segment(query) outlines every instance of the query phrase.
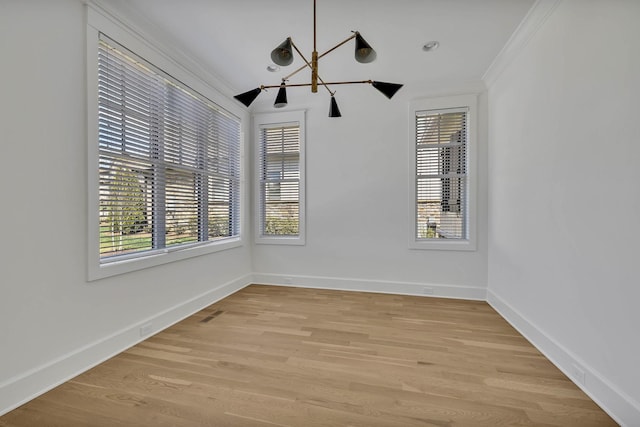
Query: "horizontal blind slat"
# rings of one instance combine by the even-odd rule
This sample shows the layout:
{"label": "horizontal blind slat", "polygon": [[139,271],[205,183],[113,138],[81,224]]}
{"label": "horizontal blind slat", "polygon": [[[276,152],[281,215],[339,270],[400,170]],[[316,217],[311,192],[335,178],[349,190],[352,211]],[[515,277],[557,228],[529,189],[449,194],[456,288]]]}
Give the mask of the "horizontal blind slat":
{"label": "horizontal blind slat", "polygon": [[466,203],[467,181],[467,108],[451,110],[440,110],[416,112],[415,164],[416,168],[416,239],[465,239],[467,207]]}
{"label": "horizontal blind slat", "polygon": [[240,147],[240,124],[237,118],[105,36],[101,35],[98,51],[98,136],[100,179],[99,197],[101,217],[100,230],[101,258],[106,261],[153,252],[159,249],[181,247],[237,235],[239,231]]}

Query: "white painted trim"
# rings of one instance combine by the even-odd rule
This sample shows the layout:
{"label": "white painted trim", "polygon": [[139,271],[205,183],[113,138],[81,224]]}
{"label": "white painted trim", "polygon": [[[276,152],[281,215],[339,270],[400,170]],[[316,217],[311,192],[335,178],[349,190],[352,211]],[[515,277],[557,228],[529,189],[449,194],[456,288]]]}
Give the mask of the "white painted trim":
{"label": "white painted trim", "polygon": [[[107,263],[100,263],[98,250],[99,246],[99,237],[97,231],[99,227],[92,227],[89,231],[89,245],[88,252],[90,260],[88,267],[88,281],[90,282],[109,277],[186,259],[190,258],[214,253],[239,247],[243,245],[241,237],[235,237],[227,238],[205,244],[189,247],[182,247],[172,250],[169,248],[144,256],[140,256],[133,258],[120,260]],[[97,214],[92,218],[98,218]]]}
{"label": "white painted trim", "polygon": [[488,88],[492,86],[496,81],[500,75],[507,67],[519,54],[537,32],[551,15],[561,1],[562,0],[537,0],[499,53],[484,74],[482,78]]}
{"label": "white painted trim", "polygon": [[[640,417],[640,403],[619,390],[597,371],[589,366],[578,356],[574,354],[563,346],[521,314],[508,303],[488,288],[487,293],[487,302],[507,321],[595,402],[619,424],[630,427],[639,425]],[[576,365],[585,372],[583,384],[574,374]]]}
{"label": "white painted trim", "polygon": [[[592,399],[623,427],[634,427],[640,419],[640,403],[619,390],[594,369],[589,366],[579,357],[573,354],[527,319],[491,290],[481,287],[409,282],[398,282],[362,279],[261,273],[248,274],[223,284],[202,294],[73,351],[68,354],[6,380],[0,384],[0,416],[10,411],[148,338],[140,336],[140,327],[152,324],[151,335],[161,331],[206,307],[242,289],[250,284],[367,292],[487,301],[492,307]],[[586,373],[584,384],[579,383],[573,374],[575,364]]]}
{"label": "white painted trim", "polygon": [[[147,41],[148,36],[135,31],[101,8],[102,1],[87,0],[86,15],[86,40],[87,118],[87,178],[88,182],[87,231],[87,252],[88,256],[87,277],[88,281],[96,280],[185,259],[239,247],[244,244],[245,234],[242,228],[247,210],[244,206],[248,199],[244,196],[247,190],[245,177],[246,171],[243,147],[245,143],[243,129],[246,129],[247,113],[239,109],[237,105],[202,77],[186,68],[184,64],[193,65],[185,58],[179,55],[177,60]],[[103,32],[108,36],[182,82],[240,119],[241,132],[240,139],[240,186],[241,196],[239,213],[241,228],[240,235],[209,242],[203,242],[191,247],[166,248],[143,256],[106,263],[101,263],[99,251],[100,241],[98,218],[99,214],[98,191],[99,186],[98,159],[98,147],[96,143],[98,136],[97,110],[98,98],[98,69],[97,60],[88,60],[97,57],[99,32]]]}
{"label": "white painted trim", "polygon": [[263,285],[271,285],[319,289],[353,291],[406,295],[461,299],[486,301],[486,288],[482,287],[451,285],[427,283],[404,282],[350,278],[291,275],[263,273],[253,273],[254,284]]}
{"label": "white painted trim", "polygon": [[[252,275],[248,274],[218,286],[200,295],[180,303],[157,314],[97,340],[54,360],[8,379],[0,384],[0,416],[8,412],[84,372],[146,339],[151,335],[163,330],[208,306],[234,293],[252,283]],[[151,324],[150,334],[140,337],[140,327]]]}
{"label": "white painted trim", "polygon": [[[411,100],[409,104],[408,119],[410,145],[409,154],[408,177],[409,181],[408,186],[410,193],[408,209],[409,216],[408,245],[409,249],[464,251],[475,251],[477,247],[477,192],[479,175],[477,167],[478,162],[477,158],[479,151],[478,146],[480,138],[479,133],[479,115],[478,100],[479,94],[471,93],[431,98],[423,98]],[[431,110],[458,109],[458,108],[468,108],[467,117],[467,201],[466,225],[468,235],[467,239],[425,239],[417,240],[416,235],[417,219],[416,196],[417,192],[416,183],[416,115],[418,111]]]}
{"label": "white painted trim", "polygon": [[[254,114],[252,118],[253,126],[253,133],[254,161],[253,166],[254,186],[253,190],[254,196],[254,239],[256,244],[295,245],[306,245],[306,110],[294,110],[296,111],[262,113]],[[264,236],[260,234],[261,226],[261,216],[260,211],[261,207],[260,180],[260,151],[261,147],[260,132],[260,127],[272,125],[276,126],[289,123],[298,123],[300,135],[299,184],[299,236]]]}
{"label": "white painted trim", "polygon": [[[110,23],[110,28],[118,27],[118,32],[122,31],[139,40],[155,51],[160,51],[159,46],[163,56],[174,65],[187,72],[191,78],[195,78],[205,82],[226,98],[225,103],[222,107],[241,117],[246,111],[238,102],[232,99],[233,95],[237,93],[236,89],[208,66],[175,45],[175,40],[167,32],[150,22],[147,16],[141,14],[127,2],[120,2],[116,8],[107,0],[82,0],[90,10]],[[112,33],[111,38],[116,37],[116,33]],[[159,67],[168,71],[165,66]],[[125,47],[134,50],[129,45]]]}

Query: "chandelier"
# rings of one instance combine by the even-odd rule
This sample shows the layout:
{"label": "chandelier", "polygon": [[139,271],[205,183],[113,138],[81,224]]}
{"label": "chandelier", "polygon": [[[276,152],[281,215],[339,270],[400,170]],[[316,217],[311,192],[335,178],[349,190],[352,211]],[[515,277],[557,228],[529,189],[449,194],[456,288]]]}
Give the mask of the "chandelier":
{"label": "chandelier", "polygon": [[[331,86],[351,84],[370,84],[390,100],[403,85],[399,84],[370,80],[325,82],[318,73],[318,63],[320,59],[355,38],[355,59],[360,63],[370,63],[376,59],[376,52],[365,40],[358,31],[353,31],[353,35],[321,54],[318,54],[316,44],[316,0],[313,0],[313,50],[310,60],[301,53],[290,36],[271,52],[271,58],[274,63],[280,66],[288,66],[294,61],[294,50],[302,59],[305,64],[283,78],[279,85],[263,85],[233,97],[239,101],[247,107],[252,103],[263,90],[271,88],[279,88],[274,104],[275,108],[281,108],[287,105],[287,96],[286,89],[290,87],[311,87],[311,92],[316,93],[319,86],[323,86],[331,96],[330,101],[329,117],[341,117],[335,97],[336,92],[331,90]],[[311,79],[309,83],[292,84],[288,83],[290,78],[308,67],[311,71]]]}

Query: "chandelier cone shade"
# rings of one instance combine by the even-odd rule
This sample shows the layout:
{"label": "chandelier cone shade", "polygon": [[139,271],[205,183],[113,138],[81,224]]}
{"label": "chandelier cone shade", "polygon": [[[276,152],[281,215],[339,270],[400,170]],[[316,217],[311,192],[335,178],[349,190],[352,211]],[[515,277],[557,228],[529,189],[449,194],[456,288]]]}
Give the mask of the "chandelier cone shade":
{"label": "chandelier cone shade", "polygon": [[[319,72],[319,62],[322,58],[353,39],[355,44],[354,56],[357,62],[365,64],[372,62],[376,59],[377,53],[358,31],[353,31],[353,34],[331,48],[319,54],[316,45],[317,36],[316,31],[316,4],[317,0],[313,0],[313,50],[310,56],[306,57],[295,44],[291,37],[288,37],[272,51],[270,56],[272,61],[279,66],[287,66],[292,64],[296,53],[304,63],[300,67],[281,79],[282,83],[278,85],[262,85],[257,88],[235,96],[237,100],[248,108],[262,90],[273,88],[279,88],[274,104],[275,109],[287,106],[287,97],[286,88],[293,87],[310,87],[312,93],[316,93],[319,87],[323,86],[331,96],[330,103],[329,117],[342,117],[334,96],[336,92],[330,88],[335,85],[356,84],[370,84],[387,97],[391,99],[399,89],[403,87],[403,84],[390,83],[370,80],[344,81],[338,81],[328,82],[323,80]],[[292,77],[302,71],[310,69],[310,83],[295,83],[289,81]]]}
{"label": "chandelier cone shade", "polygon": [[334,118],[341,117],[341,114],[334,96],[331,96],[329,115],[330,118]]}
{"label": "chandelier cone shade", "polygon": [[279,90],[274,103],[274,107],[279,108],[285,107],[287,104],[287,97],[286,88],[284,83],[282,83]]}
{"label": "chandelier cone shade", "polygon": [[236,99],[247,107],[251,106],[250,105],[256,98],[261,92],[261,88],[257,88],[238,95],[233,96]]}
{"label": "chandelier cone shade", "polygon": [[391,99],[399,89],[404,86],[401,84],[382,82],[378,81],[374,81],[370,84],[375,88],[385,95],[387,98]]}
{"label": "chandelier cone shade", "polygon": [[376,58],[376,53],[374,49],[368,44],[360,34],[361,33],[356,32],[355,37],[355,58],[357,62],[364,63],[368,63],[373,62]]}
{"label": "chandelier cone shade", "polygon": [[283,42],[271,52],[271,58],[274,63],[281,66],[288,66],[293,62],[294,58],[291,38],[288,38]]}

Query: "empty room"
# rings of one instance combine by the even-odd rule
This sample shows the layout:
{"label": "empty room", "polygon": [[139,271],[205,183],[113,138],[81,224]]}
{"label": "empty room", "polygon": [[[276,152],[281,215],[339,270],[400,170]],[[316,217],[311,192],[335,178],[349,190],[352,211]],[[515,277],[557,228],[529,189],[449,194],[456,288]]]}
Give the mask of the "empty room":
{"label": "empty room", "polygon": [[640,237],[640,2],[631,0],[0,0],[0,160],[2,245],[0,260],[0,427],[45,426],[640,426],[640,291],[636,242]]}

